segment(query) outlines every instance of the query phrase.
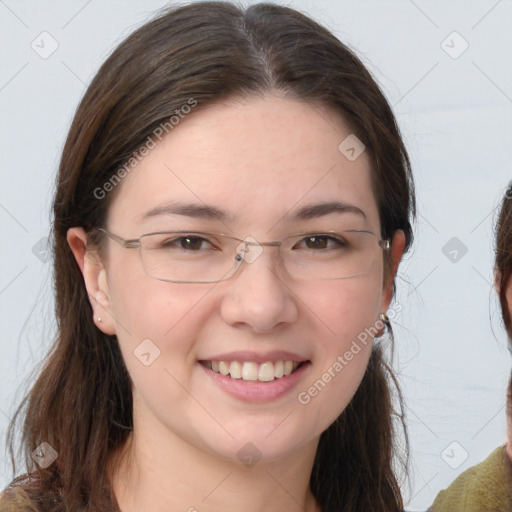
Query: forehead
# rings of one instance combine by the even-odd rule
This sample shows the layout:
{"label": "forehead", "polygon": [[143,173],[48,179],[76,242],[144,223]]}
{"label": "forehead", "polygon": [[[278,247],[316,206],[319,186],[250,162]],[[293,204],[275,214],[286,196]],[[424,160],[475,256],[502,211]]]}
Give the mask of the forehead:
{"label": "forehead", "polygon": [[370,227],[377,229],[379,225],[378,213],[371,185],[371,163],[365,151],[355,159],[349,159],[339,146],[349,137],[355,137],[339,113],[315,104],[269,95],[265,97],[219,103],[185,117],[134,168],[123,180],[109,210],[109,225],[131,233],[151,222],[163,223],[165,218],[177,218],[168,204],[192,204],[222,211],[225,215],[203,215],[203,220],[229,223],[235,230],[237,225],[266,227],[266,231],[278,225],[284,229],[288,223],[306,220],[307,216],[294,214],[314,204],[336,202],[345,205],[343,215],[357,215],[357,209],[365,214],[358,216]]}

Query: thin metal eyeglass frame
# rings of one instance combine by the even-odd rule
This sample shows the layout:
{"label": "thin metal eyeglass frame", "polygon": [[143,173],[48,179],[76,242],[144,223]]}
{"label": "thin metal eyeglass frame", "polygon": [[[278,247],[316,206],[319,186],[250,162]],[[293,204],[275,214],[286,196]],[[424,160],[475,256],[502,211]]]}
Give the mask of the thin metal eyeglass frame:
{"label": "thin metal eyeglass frame", "polygon": [[[312,235],[330,235],[341,234],[335,231],[309,232],[288,235],[279,241],[263,242],[254,242],[243,240],[233,236],[220,233],[188,230],[176,231],[161,231],[146,233],[135,239],[125,239],[103,228],[96,228],[96,230],[103,233],[126,249],[139,249],[139,256],[143,267],[148,277],[166,282],[185,283],[215,283],[231,279],[238,272],[242,265],[244,258],[238,259],[240,263],[229,277],[211,281],[189,281],[164,279],[148,275],[142,259],[142,255],[140,251],[142,246],[141,239],[150,235],[178,234],[216,235],[235,240],[246,245],[267,246],[280,246],[285,239],[290,238]],[[376,236],[379,247],[386,251],[390,249],[391,244],[389,239],[378,239],[377,235],[369,230],[345,230],[342,232],[353,233],[364,233]],[[324,279],[327,280],[349,279],[363,274],[356,275],[347,277]],[[241,256],[238,253],[235,259]]]}

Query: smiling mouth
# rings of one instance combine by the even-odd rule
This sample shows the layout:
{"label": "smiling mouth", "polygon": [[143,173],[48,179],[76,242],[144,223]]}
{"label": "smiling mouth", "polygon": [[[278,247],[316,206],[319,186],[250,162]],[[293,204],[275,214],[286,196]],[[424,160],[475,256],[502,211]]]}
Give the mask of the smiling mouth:
{"label": "smiling mouth", "polygon": [[293,373],[309,361],[303,361],[279,360],[274,362],[268,361],[261,364],[251,361],[240,362],[238,361],[214,361],[206,360],[204,361],[198,361],[205,367],[215,372],[232,379],[249,381],[270,382],[287,376]]}

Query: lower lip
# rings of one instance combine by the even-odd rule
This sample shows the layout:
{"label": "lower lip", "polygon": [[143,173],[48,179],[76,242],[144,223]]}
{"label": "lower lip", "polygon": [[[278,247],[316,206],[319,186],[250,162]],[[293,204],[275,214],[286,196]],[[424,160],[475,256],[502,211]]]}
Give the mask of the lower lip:
{"label": "lower lip", "polygon": [[246,381],[242,379],[232,379],[232,378],[213,371],[202,364],[198,363],[200,367],[204,370],[210,379],[228,394],[235,398],[246,402],[257,403],[261,403],[271,401],[279,398],[292,390],[310,367],[311,363],[309,361],[304,363],[294,372],[289,375],[268,382],[254,381]]}

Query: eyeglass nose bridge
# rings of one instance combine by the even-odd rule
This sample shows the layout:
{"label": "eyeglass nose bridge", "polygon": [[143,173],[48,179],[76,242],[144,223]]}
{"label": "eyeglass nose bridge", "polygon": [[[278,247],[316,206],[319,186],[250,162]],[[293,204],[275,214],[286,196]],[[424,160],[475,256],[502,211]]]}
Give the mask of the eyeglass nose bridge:
{"label": "eyeglass nose bridge", "polygon": [[[247,237],[238,244],[236,248],[236,253],[235,260],[240,264],[236,267],[238,268],[244,260],[248,263],[252,263],[262,254],[263,250],[260,246],[275,246],[280,247],[282,243],[281,241],[259,242],[255,239],[252,236]],[[249,251],[248,246],[252,246],[260,247],[258,250],[251,252]]]}

